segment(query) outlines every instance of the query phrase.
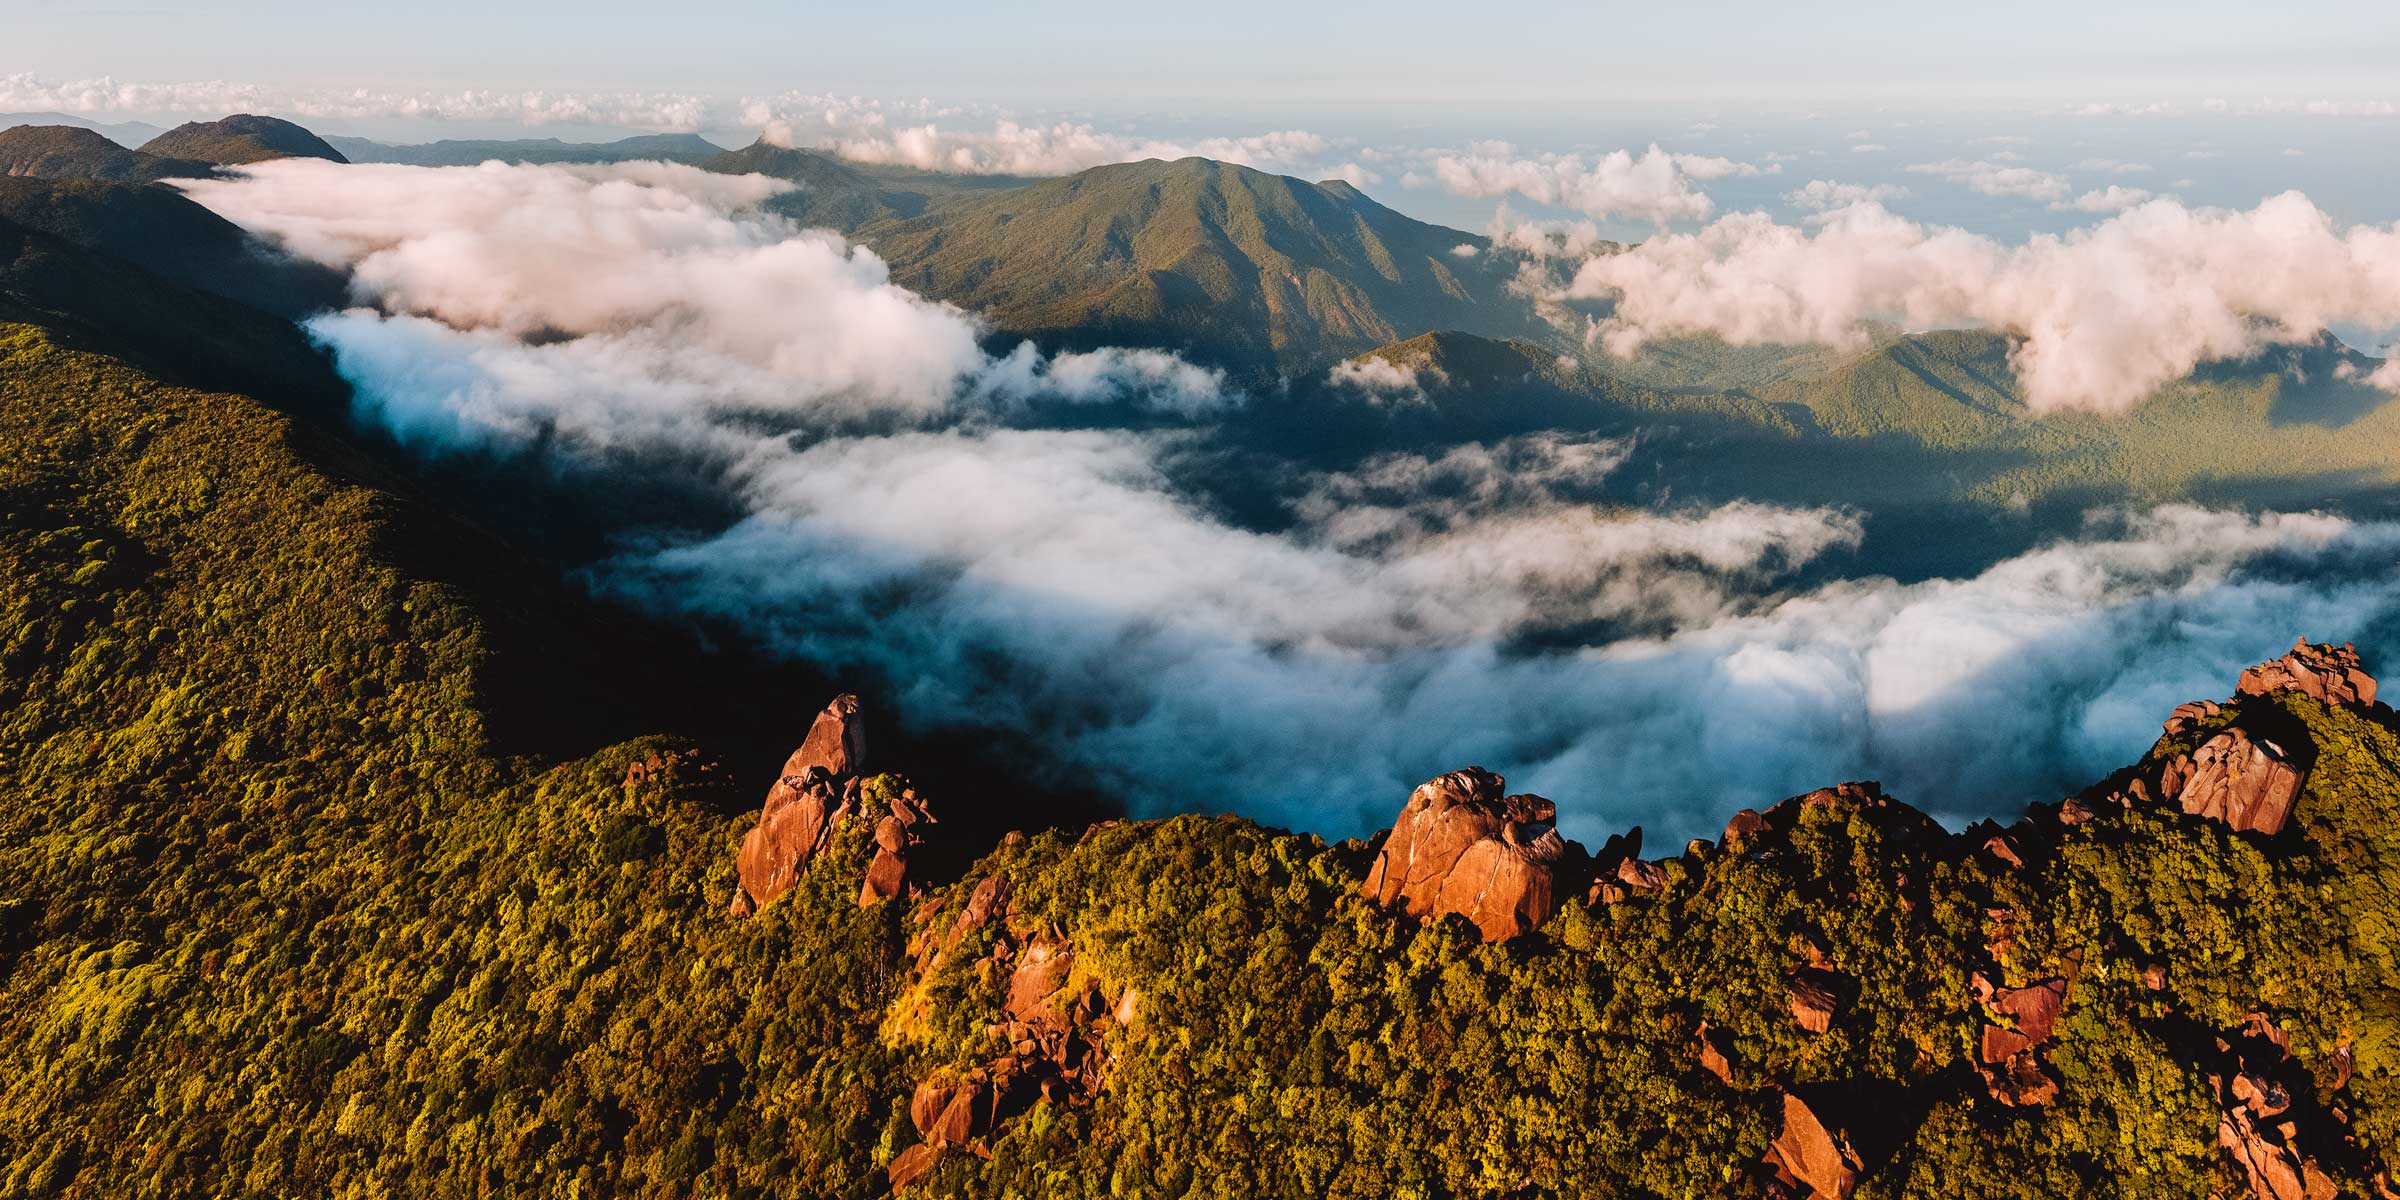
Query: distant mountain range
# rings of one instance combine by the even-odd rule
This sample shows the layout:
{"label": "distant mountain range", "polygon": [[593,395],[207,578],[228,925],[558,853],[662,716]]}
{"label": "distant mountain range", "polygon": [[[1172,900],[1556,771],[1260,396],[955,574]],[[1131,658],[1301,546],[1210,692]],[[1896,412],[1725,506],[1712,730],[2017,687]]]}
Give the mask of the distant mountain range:
{"label": "distant mountain range", "polygon": [[0,113],[0,129],[23,125],[64,126],[91,129],[128,148],[137,148],[165,132],[162,127],[138,121],[111,123],[95,121],[82,116],[52,111],[38,112]]}
{"label": "distant mountain range", "polygon": [[361,137],[331,136],[324,140],[351,162],[438,166],[473,165],[488,161],[531,164],[599,164],[643,160],[695,163],[723,154],[724,149],[695,134],[638,135],[608,142],[566,142],[555,138],[442,140],[417,144],[394,144]]}

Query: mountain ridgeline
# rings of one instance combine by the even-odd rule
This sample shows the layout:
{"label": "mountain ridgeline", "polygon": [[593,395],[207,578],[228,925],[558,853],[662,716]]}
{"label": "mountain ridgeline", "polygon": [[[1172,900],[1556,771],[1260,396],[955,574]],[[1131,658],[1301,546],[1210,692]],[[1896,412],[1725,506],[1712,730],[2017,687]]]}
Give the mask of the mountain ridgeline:
{"label": "mountain ridgeline", "polygon": [[[344,281],[299,267],[78,139],[0,185],[0,789],[0,1197],[334,1196],[1663,1198],[2380,1197],[2400,1187],[2400,723],[2353,647],[2306,642],[2171,712],[2136,762],[2014,819],[1950,832],[1872,782],[1831,780],[1681,847],[1563,839],[1555,806],[1468,762],[1391,800],[1390,829],[1339,843],[1213,813],[1124,821],[1107,802],[1026,783],[1042,753],[978,730],[915,732],[873,678],[762,659],[733,630],[672,628],[577,595],[537,514],[601,504],[538,471],[499,501],[359,430],[333,365],[290,321],[340,296]],[[1544,429],[1637,437],[1647,457],[1628,498],[1741,496],[1978,512],[2029,537],[2043,506],[2128,497],[2377,497],[2400,481],[2400,413],[2348,380],[2372,362],[2332,342],[2205,370],[2126,418],[2034,417],[2021,404],[2000,336],[1893,333],[1860,354],[1678,343],[1627,365],[1583,355],[1511,308],[1505,267],[1479,239],[1406,219],[1350,190],[1192,160],[1125,164],[1042,182],[943,177],[755,146],[700,161],[800,180],[786,213],[850,229],[912,286],[975,307],[1008,336],[1168,345],[1256,377],[1290,376],[1212,432],[1231,510],[1259,458],[1270,473]],[[208,166],[325,145],[238,117],[159,139]]]}

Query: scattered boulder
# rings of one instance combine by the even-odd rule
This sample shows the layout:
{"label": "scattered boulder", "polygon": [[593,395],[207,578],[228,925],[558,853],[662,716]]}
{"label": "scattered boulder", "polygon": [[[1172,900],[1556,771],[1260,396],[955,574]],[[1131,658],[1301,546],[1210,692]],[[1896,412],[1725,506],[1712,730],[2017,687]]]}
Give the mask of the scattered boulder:
{"label": "scattered boulder", "polygon": [[2262,696],[2284,691],[2298,691],[2330,705],[2374,705],[2378,682],[2366,672],[2354,645],[2311,645],[2304,637],[2295,642],[2294,649],[2283,657],[2245,669],[2237,684],[2237,694]]}
{"label": "scattered boulder", "polygon": [[1712,1028],[1705,1020],[1699,1024],[1694,1036],[1698,1060],[1702,1068],[1728,1085],[1733,1084],[1730,1041],[1722,1031]]}
{"label": "scattered boulder", "polygon": [[1812,1108],[1798,1097],[1787,1093],[1782,1097],[1783,1129],[1769,1148],[1765,1161],[1786,1188],[1805,1188],[1804,1195],[1846,1200],[1855,1192],[1863,1162],[1846,1137],[1828,1127]]}
{"label": "scattered boulder", "polygon": [[1474,923],[1487,941],[1506,940],[1535,930],[1553,914],[1571,844],[1555,832],[1555,804],[1532,795],[1502,796],[1503,778],[1482,768],[1469,768],[1431,780],[1414,791],[1382,845],[1364,887],[1365,894],[1384,906],[1400,906],[1418,918],[1459,913]]}
{"label": "scattered boulder", "polygon": [[1823,1034],[1829,1031],[1839,1007],[1837,988],[1843,977],[1837,972],[1818,965],[1795,968],[1786,975],[1790,993],[1790,1009],[1794,1020],[1803,1029],[1813,1034]]}

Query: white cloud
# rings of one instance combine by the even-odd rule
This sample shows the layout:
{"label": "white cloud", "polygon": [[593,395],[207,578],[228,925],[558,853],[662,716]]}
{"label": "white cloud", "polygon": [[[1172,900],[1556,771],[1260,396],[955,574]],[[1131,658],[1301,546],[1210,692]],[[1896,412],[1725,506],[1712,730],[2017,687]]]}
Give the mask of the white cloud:
{"label": "white cloud", "polygon": [[2070,201],[2063,201],[2051,204],[2053,209],[2097,213],[2117,213],[2147,202],[2154,198],[2154,194],[2145,190],[2112,184],[2104,189],[2085,192]]}
{"label": "white cloud", "polygon": [[1893,184],[1858,185],[1819,179],[1784,194],[1784,201],[1795,207],[1821,213],[1866,203],[1881,203],[1907,197],[1909,193],[1907,188]]}
{"label": "white cloud", "polygon": [[754,206],[791,185],[757,176],[723,176],[675,165],[414,167],[287,160],[250,166],[232,178],[184,183],[193,198],[305,258],[351,271],[353,296],[368,307],[312,323],[394,427],[431,444],[521,440],[541,430],[596,449],[733,414],[766,414],[818,428],[871,418],[930,421],[966,405],[1118,402],[1187,415],[1231,403],[1221,376],[1152,350],[1108,350],[1046,358],[1026,349],[992,360],[978,347],[982,328],[970,315],[892,285],[882,261],[824,231],[805,231]]}
{"label": "white cloud", "polygon": [[1904,168],[1911,173],[1935,175],[1983,194],[2002,197],[2019,197],[2050,202],[2065,199],[2069,185],[2065,177],[2052,173],[1990,161],[1953,159],[1939,162],[1914,164]]}
{"label": "white cloud", "polygon": [[1966,325],[2002,330],[2022,339],[2012,359],[2029,404],[2038,410],[2130,408],[2204,361],[2244,356],[2272,343],[2309,341],[2334,325],[2400,328],[2400,227],[2356,226],[2343,230],[2299,193],[2285,193],[2246,211],[2191,209],[2171,200],[2154,201],[2063,237],[2042,235],[2014,247],[1957,229],[1919,225],[1869,205],[1842,210],[1815,231],[1776,223],[1763,214],[1731,214],[1692,234],[1664,234],[1620,253],[1596,256],[1582,263],[1565,295],[1616,302],[1593,334],[1614,353],[1629,353],[1648,338],[1712,333],[1737,343],[1861,345],[1866,322],[1882,319],[1911,329]]}
{"label": "white cloud", "polygon": [[1432,164],[1434,178],[1451,193],[1473,197],[1520,196],[1535,203],[1575,209],[1600,220],[1625,217],[1659,224],[1705,219],[1713,209],[1711,199],[1696,186],[1696,181],[1769,173],[1766,169],[1718,157],[1671,154],[1654,145],[1638,156],[1622,149],[1589,161],[1579,155],[1516,156],[1512,146],[1482,145],[1465,154],[1441,154]]}
{"label": "white cloud", "polygon": [[1425,371],[1373,355],[1337,362],[1328,372],[1328,381],[1336,386],[1354,389],[1378,400],[1407,402],[1422,400],[1426,382],[1446,382],[1448,376],[1435,367]]}
{"label": "white cloud", "polygon": [[2139,162],[2102,158],[2087,158],[2077,162],[2074,168],[2078,170],[2099,171],[2115,174],[2131,174],[2148,172],[2153,169],[2150,164]]}
{"label": "white cloud", "polygon": [[1863,143],[1850,146],[1851,150],[1856,153],[1871,153],[1888,151],[1889,147],[1880,143]]}

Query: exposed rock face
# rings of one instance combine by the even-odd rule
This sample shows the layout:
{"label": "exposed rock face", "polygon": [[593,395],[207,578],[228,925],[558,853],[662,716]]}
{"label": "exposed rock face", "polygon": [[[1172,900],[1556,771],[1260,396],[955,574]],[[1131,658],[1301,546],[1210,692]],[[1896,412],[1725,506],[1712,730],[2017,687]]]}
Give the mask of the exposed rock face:
{"label": "exposed rock face", "polygon": [[1503,778],[1481,768],[1471,768],[1442,776],[1416,788],[1389,833],[1365,883],[1364,892],[1383,906],[1400,906],[1419,918],[1458,912],[1474,923],[1487,941],[1509,939],[1536,929],[1553,914],[1570,845],[1554,831],[1555,804],[1535,795],[1502,796]]}
{"label": "exposed rock face", "polygon": [[1829,1032],[1839,1006],[1837,987],[1841,978],[1838,973],[1821,967],[1801,967],[1790,972],[1787,979],[1791,995],[1790,1007],[1794,1021],[1803,1029],[1815,1034]]}
{"label": "exposed rock face", "polygon": [[1995,989],[1979,974],[1974,980],[1974,990],[1992,1012],[2009,1023],[1986,1025],[1982,1031],[1977,1068],[1992,1098],[2009,1107],[2031,1107],[2049,1104],[2058,1095],[2058,1084],[2041,1061],[2036,1048],[2052,1036],[2069,987],[2066,979],[2052,979],[2025,988]]}
{"label": "exposed rock face", "polygon": [[864,758],[864,733],[858,698],[846,694],[835,698],[816,718],[801,746],[790,756],[764,802],[759,823],[745,835],[737,862],[739,880],[732,906],[735,915],[748,915],[785,892],[830,840],[840,821],[859,801],[858,769]]}
{"label": "exposed rock face", "polygon": [[1704,1020],[1698,1027],[1694,1036],[1697,1057],[1701,1066],[1721,1081],[1729,1085],[1733,1082],[1731,1061],[1730,1040],[1722,1031],[1713,1028]]}
{"label": "exposed rock face", "polygon": [[1767,1165],[1775,1170],[1779,1182],[1790,1188],[1805,1188],[1804,1195],[1845,1200],[1855,1192],[1863,1163],[1846,1138],[1828,1127],[1804,1100],[1787,1093],[1783,1098],[1783,1129],[1765,1156]]}
{"label": "exposed rock face", "polygon": [[2219,821],[2236,830],[2272,835],[2281,831],[2289,817],[2305,776],[2278,744],[2264,739],[2253,741],[2245,730],[2235,726],[2220,733],[2185,758],[2170,761],[2160,778],[2161,796],[2177,798],[2184,813]]}
{"label": "exposed rock face", "polygon": [[2306,1070],[2288,1056],[2288,1037],[2263,1013],[2253,1013],[2236,1033],[2218,1040],[2224,1058],[2221,1070],[2208,1077],[2222,1111],[2217,1141],[2242,1169],[2255,1200],[2332,1200],[2338,1189],[2304,1144],[2327,1131],[2314,1126],[2326,1118],[2312,1104],[2313,1085]]}
{"label": "exposed rock face", "polygon": [[910,853],[926,840],[924,827],[937,823],[914,789],[905,789],[891,801],[891,812],[878,822],[875,833],[876,853],[868,868],[859,899],[861,907],[899,897],[910,892],[907,871]]}
{"label": "exposed rock face", "polygon": [[2299,691],[2328,704],[2374,705],[2377,688],[2376,680],[2366,673],[2354,645],[2313,645],[2301,638],[2290,653],[2278,659],[2249,668],[2241,676],[2236,688],[2239,695],[2266,695],[2281,691]]}

